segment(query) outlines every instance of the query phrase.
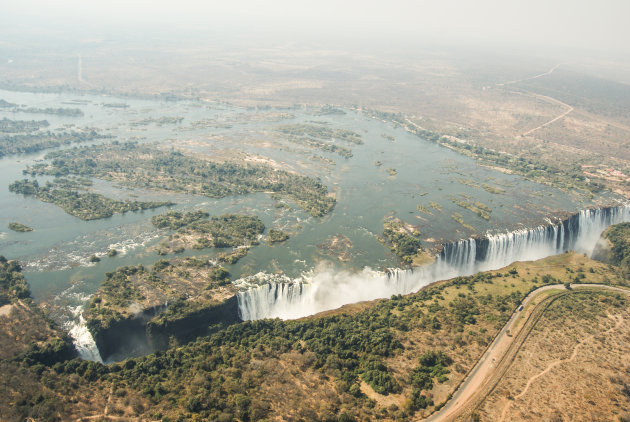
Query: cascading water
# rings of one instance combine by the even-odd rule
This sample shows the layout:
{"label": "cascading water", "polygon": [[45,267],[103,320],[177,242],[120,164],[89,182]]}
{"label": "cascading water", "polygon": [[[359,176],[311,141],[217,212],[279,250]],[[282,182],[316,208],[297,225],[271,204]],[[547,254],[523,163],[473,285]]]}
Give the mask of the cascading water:
{"label": "cascading water", "polygon": [[489,234],[484,237],[466,239],[443,245],[443,249],[433,264],[413,270],[395,270],[386,274],[366,269],[359,273],[337,272],[319,269],[304,281],[298,280],[288,283],[269,282],[239,293],[238,298],[240,317],[244,320],[271,318],[294,319],[352,303],[414,292],[435,281],[501,268],[515,261],[535,260],[572,250],[590,255],[602,233],[608,226],[630,220],[630,204],[614,207],[584,210],[557,224],[551,223],[531,229],[525,229],[499,234]]}
{"label": "cascading water", "polygon": [[76,308],[72,309],[75,319],[67,323],[68,332],[73,339],[73,342],[81,359],[99,362],[103,363],[99,350],[93,338],[86,325],[85,320],[82,315],[83,310],[83,306],[77,306]]}

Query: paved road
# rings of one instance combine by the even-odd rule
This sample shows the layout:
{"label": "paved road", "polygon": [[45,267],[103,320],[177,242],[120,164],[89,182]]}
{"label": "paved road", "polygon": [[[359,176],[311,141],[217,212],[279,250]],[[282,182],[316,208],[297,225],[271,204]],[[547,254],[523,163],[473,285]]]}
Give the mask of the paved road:
{"label": "paved road", "polygon": [[[510,366],[521,346],[527,338],[532,329],[547,307],[558,298],[569,293],[564,292],[544,298],[531,309],[526,308],[528,304],[542,293],[549,290],[566,290],[564,285],[559,284],[542,287],[530,293],[522,302],[523,310],[528,313],[525,322],[517,334],[513,336],[507,334],[512,329],[522,311],[516,311],[505,325],[453,395],[453,396],[441,410],[428,417],[425,421],[452,421],[468,412],[473,410],[494,388]],[[619,292],[630,295],[630,290],[611,286],[596,284],[572,284],[571,287],[575,289],[590,288],[600,288]]]}

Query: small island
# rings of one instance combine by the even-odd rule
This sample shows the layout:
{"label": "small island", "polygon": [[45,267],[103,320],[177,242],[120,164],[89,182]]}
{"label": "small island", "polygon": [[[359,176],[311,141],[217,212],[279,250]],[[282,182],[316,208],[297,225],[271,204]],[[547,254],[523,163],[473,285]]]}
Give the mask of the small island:
{"label": "small island", "polygon": [[420,239],[421,232],[415,227],[396,218],[392,218],[385,221],[383,227],[383,236],[381,240],[404,264],[418,266],[428,262],[432,259],[425,252]]}
{"label": "small island", "polygon": [[18,222],[11,222],[8,224],[8,228],[16,232],[29,232],[33,231],[33,228],[25,225]]}
{"label": "small island", "polygon": [[152,223],[159,228],[166,228],[177,231],[161,242],[157,249],[158,255],[164,255],[172,253],[180,253],[187,249],[224,248],[239,248],[228,254],[224,253],[218,258],[224,262],[234,263],[247,254],[249,246],[258,244],[257,238],[265,229],[264,223],[257,217],[231,214],[210,217],[208,213],[200,210],[183,213],[174,210],[152,218]]}
{"label": "small island", "polygon": [[[171,201],[161,202],[122,201],[112,199],[96,193],[84,192],[76,190],[83,188],[78,181],[64,179],[60,182],[48,182],[42,188],[36,180],[25,179],[16,181],[9,186],[9,191],[28,196],[32,195],[44,202],[54,203],[69,214],[83,220],[92,220],[110,217],[116,213],[125,213],[129,211],[138,211],[174,205]],[[66,184],[71,182],[72,186]]]}
{"label": "small island", "polygon": [[285,241],[289,239],[289,235],[283,231],[281,230],[274,229],[270,229],[268,235],[268,243],[271,245],[277,243],[279,243]]}

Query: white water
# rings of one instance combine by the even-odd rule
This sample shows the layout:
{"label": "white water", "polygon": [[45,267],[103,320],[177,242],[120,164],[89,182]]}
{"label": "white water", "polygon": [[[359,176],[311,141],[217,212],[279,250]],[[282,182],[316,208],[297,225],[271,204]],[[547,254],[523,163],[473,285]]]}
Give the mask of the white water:
{"label": "white water", "polygon": [[78,287],[82,282],[82,280],[75,285],[70,287],[55,298],[56,301],[70,302],[76,304],[75,306],[69,306],[68,308],[71,314],[63,325],[73,340],[73,343],[80,357],[85,360],[95,361],[103,363],[97,346],[93,338],[86,325],[86,322],[82,315],[86,304],[89,300],[90,296],[76,291]]}
{"label": "white water", "polygon": [[444,249],[433,264],[414,270],[395,270],[387,274],[366,268],[361,273],[337,272],[321,267],[315,270],[314,274],[291,282],[278,282],[272,281],[239,293],[238,297],[240,317],[244,320],[271,318],[293,319],[340,307],[347,304],[414,292],[435,281],[473,274],[477,272],[498,269],[516,261],[535,260],[570,250],[590,255],[602,233],[608,226],[630,220],[630,205],[582,211],[565,221],[540,227],[487,236],[480,239],[468,239],[444,245]]}
{"label": "white water", "polygon": [[85,321],[82,315],[79,315],[78,322],[73,322],[68,331],[79,354],[82,359],[104,363],[92,336],[85,324]]}

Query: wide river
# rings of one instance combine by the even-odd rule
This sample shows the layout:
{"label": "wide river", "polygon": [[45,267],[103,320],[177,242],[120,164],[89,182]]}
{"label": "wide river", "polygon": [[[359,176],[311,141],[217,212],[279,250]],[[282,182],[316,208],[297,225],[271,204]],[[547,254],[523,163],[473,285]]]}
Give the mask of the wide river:
{"label": "wide river", "polygon": [[[15,120],[47,120],[51,125],[45,130],[58,131],[89,127],[115,137],[96,142],[126,141],[153,142],[199,155],[242,158],[246,152],[250,160],[271,162],[299,173],[320,178],[336,196],[337,203],[332,213],[322,218],[312,218],[293,204],[282,208],[268,195],[263,193],[215,199],[199,196],[130,189],[94,179],[93,190],[111,197],[143,200],[168,199],[178,204],[173,208],[184,210],[203,209],[214,215],[232,212],[258,215],[268,227],[282,228],[291,234],[289,241],[271,246],[263,242],[229,270],[233,280],[260,273],[293,278],[312,271],[319,266],[358,272],[368,267],[378,271],[399,266],[398,261],[379,240],[385,218],[396,217],[418,228],[427,247],[480,234],[499,232],[537,225],[566,211],[573,212],[591,205],[563,192],[481,166],[474,161],[358,111],[346,110],[330,113],[328,109],[295,107],[290,109],[247,109],[216,103],[189,101],[171,102],[90,95],[25,93],[0,90],[0,98],[23,108],[78,108],[84,113],[79,117],[26,113],[12,108],[0,108],[0,117]],[[151,226],[151,216],[167,211],[162,209],[119,215],[100,220],[84,221],[67,214],[55,205],[8,192],[8,184],[25,177],[21,173],[26,166],[41,161],[47,151],[37,153],[6,156],[0,160],[0,253],[10,259],[17,259],[22,263],[35,300],[51,305],[56,318],[68,325],[76,324],[79,312],[103,280],[105,273],[124,265],[151,264],[161,257],[149,249],[169,233]],[[311,127],[353,131],[361,136],[364,144],[334,143],[352,149],[352,157],[346,158],[292,141],[277,129],[298,124]],[[489,221],[458,205],[458,201],[483,204],[491,209]],[[7,229],[9,222],[19,222],[33,227],[34,232],[18,233]],[[109,259],[105,253],[113,247],[122,253]],[[88,262],[91,255],[103,257],[99,263]],[[214,255],[216,250],[183,253]],[[460,215],[465,225],[455,221]]]}

